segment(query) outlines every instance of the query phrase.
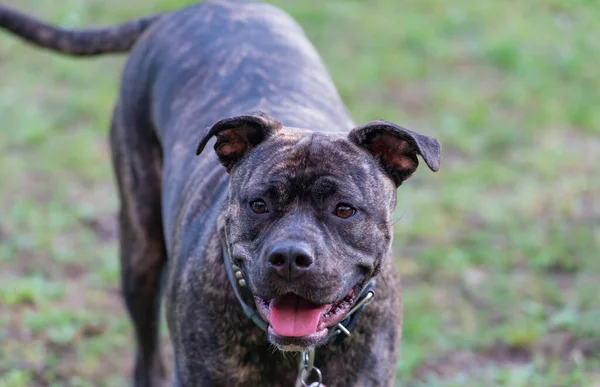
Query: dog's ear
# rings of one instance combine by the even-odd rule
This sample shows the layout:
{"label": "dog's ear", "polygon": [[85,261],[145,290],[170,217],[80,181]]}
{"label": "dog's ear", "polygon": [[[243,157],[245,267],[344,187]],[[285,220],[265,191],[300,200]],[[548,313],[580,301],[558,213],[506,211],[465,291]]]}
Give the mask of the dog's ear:
{"label": "dog's ear", "polygon": [[403,181],[410,177],[419,164],[417,155],[421,155],[430,169],[435,172],[439,169],[441,145],[438,140],[410,131],[394,124],[380,120],[376,120],[365,125],[354,129],[348,135],[349,140],[357,145],[366,149],[378,161],[385,171],[394,181],[397,187],[401,185]]}
{"label": "dog's ear", "polygon": [[248,114],[224,119],[219,121],[207,130],[207,132],[201,140],[197,149],[197,156],[201,153],[212,136],[216,136],[217,140],[214,147],[220,161],[226,168],[229,173],[233,166],[255,147],[267,138],[277,132],[282,128],[282,123],[267,115],[261,112],[254,112]]}

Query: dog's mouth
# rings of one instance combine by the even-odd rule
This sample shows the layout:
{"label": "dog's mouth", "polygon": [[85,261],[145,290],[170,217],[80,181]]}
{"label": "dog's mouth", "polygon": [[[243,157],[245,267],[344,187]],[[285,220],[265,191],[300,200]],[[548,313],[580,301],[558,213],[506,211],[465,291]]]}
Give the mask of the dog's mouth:
{"label": "dog's mouth", "polygon": [[317,345],[326,339],[328,334],[328,329],[343,320],[353,305],[357,292],[353,288],[349,293],[337,302],[330,304],[317,304],[292,293],[286,294],[267,301],[255,295],[255,301],[259,312],[264,320],[269,323],[268,333],[272,342],[284,350],[295,350]]}

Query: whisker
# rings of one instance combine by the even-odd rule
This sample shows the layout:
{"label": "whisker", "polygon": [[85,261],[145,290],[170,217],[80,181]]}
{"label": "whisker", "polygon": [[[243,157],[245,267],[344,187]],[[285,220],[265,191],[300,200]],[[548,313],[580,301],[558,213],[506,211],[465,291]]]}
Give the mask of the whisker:
{"label": "whisker", "polygon": [[391,225],[393,226],[394,225],[403,218],[404,214],[404,212],[402,212],[397,219],[392,221]]}

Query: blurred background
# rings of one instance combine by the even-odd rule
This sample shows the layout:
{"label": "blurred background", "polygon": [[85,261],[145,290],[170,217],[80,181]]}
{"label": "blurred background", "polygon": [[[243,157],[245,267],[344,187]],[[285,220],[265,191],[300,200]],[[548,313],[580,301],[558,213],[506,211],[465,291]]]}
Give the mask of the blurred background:
{"label": "blurred background", "polygon": [[[402,356],[398,366],[398,386],[600,386],[600,90],[600,3],[590,0],[471,1],[417,0],[273,0],[301,23],[323,57],[342,96],[359,125],[380,117],[442,140],[443,165],[436,175],[423,168],[399,190],[394,255],[404,282],[405,316]],[[35,49],[0,31],[0,386],[125,386],[134,355],[131,328],[120,301],[115,215],[117,203],[107,144],[108,123],[115,98],[124,57],[116,56],[93,59],[69,59]],[[191,4],[193,0],[2,0],[7,4],[67,28],[110,24]]]}

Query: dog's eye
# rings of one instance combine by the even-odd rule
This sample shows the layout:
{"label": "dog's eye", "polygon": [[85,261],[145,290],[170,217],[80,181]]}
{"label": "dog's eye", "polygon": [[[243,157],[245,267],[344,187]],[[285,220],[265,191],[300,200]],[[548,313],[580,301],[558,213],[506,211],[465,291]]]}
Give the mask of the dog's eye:
{"label": "dog's eye", "polygon": [[335,215],[340,218],[345,219],[346,219],[352,216],[356,213],[356,209],[346,204],[339,204],[336,208],[334,212]]}
{"label": "dog's eye", "polygon": [[268,209],[266,203],[262,200],[259,200],[261,199],[250,202],[250,206],[253,212],[257,213],[258,214],[262,214],[268,212]]}

